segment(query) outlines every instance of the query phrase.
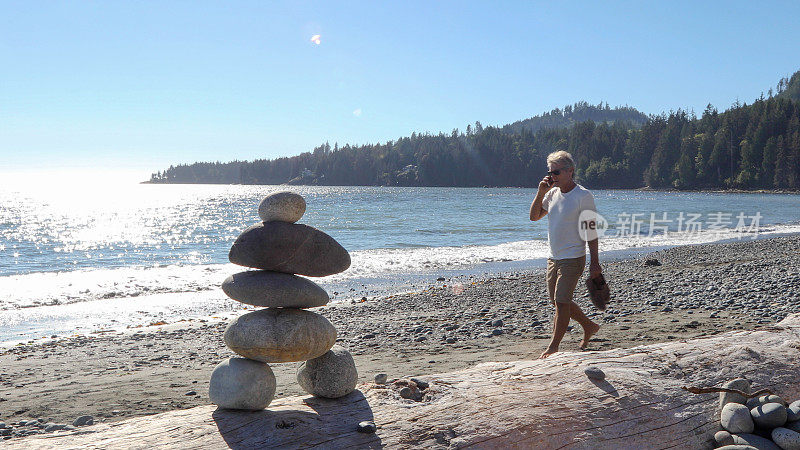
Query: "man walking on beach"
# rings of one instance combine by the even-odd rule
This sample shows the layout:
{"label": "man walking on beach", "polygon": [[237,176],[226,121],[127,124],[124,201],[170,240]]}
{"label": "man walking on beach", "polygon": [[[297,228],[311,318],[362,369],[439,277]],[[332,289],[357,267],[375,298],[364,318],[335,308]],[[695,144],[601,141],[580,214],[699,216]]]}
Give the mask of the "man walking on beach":
{"label": "man walking on beach", "polygon": [[537,194],[530,208],[530,220],[536,221],[548,215],[548,239],[550,248],[546,276],[550,301],[555,305],[553,335],[547,349],[539,357],[544,359],[557,351],[571,319],[575,320],[582,326],[584,333],[580,348],[585,349],[593,335],[599,330],[600,326],[588,318],[573,300],[573,293],[584,270],[586,259],[587,242],[591,258],[590,267],[590,277],[595,278],[601,275],[602,270],[598,258],[598,241],[593,222],[589,227],[589,217],[597,212],[591,192],[573,181],[574,169],[574,162],[570,154],[564,151],[557,151],[547,156],[548,174],[539,184]]}

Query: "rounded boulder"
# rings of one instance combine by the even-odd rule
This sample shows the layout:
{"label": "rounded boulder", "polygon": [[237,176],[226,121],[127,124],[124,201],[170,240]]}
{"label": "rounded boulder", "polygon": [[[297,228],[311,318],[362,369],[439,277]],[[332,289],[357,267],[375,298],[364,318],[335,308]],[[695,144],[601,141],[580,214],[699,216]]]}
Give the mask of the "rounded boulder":
{"label": "rounded boulder", "polygon": [[746,433],[742,433],[738,434],[732,435],[733,443],[740,445],[748,445],[754,447],[759,450],[781,450],[778,446],[767,438],[758,435]]}
{"label": "rounded boulder", "polygon": [[234,274],[225,279],[222,284],[222,290],[232,299],[247,304],[264,307],[309,308],[327,305],[329,297],[326,291],[315,283],[305,278],[285,273],[269,271],[247,271]]}
{"label": "rounded boulder", "polygon": [[297,373],[297,381],[304,391],[315,396],[329,398],[338,398],[346,395],[354,391],[358,380],[358,375],[354,360],[349,351],[340,346],[336,345],[320,357],[308,360],[301,364]]}
{"label": "rounded boulder", "polygon": [[736,403],[728,403],[723,408],[720,415],[720,421],[722,428],[733,434],[742,433],[752,433],[754,430],[754,423],[749,410],[746,406]]}
{"label": "rounded boulder", "polygon": [[272,221],[278,221],[292,223],[297,222],[303,215],[306,209],[306,202],[302,196],[293,192],[283,191],[271,194],[263,199],[259,205],[258,212],[260,218],[265,222]]}
{"label": "rounded boulder", "polygon": [[348,252],[334,239],[325,233],[307,225],[273,221],[254,225],[246,229],[235,241],[229,253],[229,259],[232,263],[243,266],[272,271],[311,276],[326,276],[345,271],[350,265],[351,260]]}
{"label": "rounded boulder", "polygon": [[[719,397],[719,404],[721,409],[724,405],[732,402],[742,404],[746,404],[747,400],[745,397],[739,394],[724,392],[720,392]],[[726,382],[721,386],[724,388],[735,389],[749,394],[750,386],[750,381],[743,378],[737,378]]]}
{"label": "rounded boulder", "polygon": [[782,426],[787,422],[787,413],[786,408],[783,404],[777,403],[766,403],[750,410],[751,415],[755,424],[762,428],[770,429]]}
{"label": "rounded boulder", "polygon": [[276,389],[276,378],[268,364],[250,359],[233,357],[226,360],[217,365],[212,373],[209,388],[209,395],[211,402],[223,409],[260,410],[266,408],[273,399]]}
{"label": "rounded boulder", "polygon": [[323,316],[306,310],[283,308],[270,308],[247,313],[233,320],[226,329],[224,335],[224,342],[234,352],[247,358],[265,362],[282,362],[303,361],[321,356],[334,345],[337,335],[335,327]]}

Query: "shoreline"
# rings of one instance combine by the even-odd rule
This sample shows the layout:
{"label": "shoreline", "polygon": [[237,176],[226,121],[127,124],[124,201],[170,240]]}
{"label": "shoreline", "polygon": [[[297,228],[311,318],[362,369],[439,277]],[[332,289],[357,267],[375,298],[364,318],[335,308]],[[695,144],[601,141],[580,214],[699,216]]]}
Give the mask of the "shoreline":
{"label": "shoreline", "polygon": [[[221,360],[235,355],[221,342],[225,324],[199,320],[115,333],[59,339],[0,350],[0,421],[10,424],[37,417],[55,423],[70,423],[80,415],[93,415],[97,421],[113,421],[209,403],[207,389],[211,371]],[[767,327],[800,308],[800,235],[748,241],[675,247],[620,260],[604,261],[604,272],[614,295],[607,312],[596,311],[584,296],[582,284],[576,291],[576,301],[601,327],[588,350],[604,350],[711,335],[726,331]],[[339,331],[337,343],[351,349],[359,371],[360,383],[371,382],[376,373],[387,373],[390,379],[463,369],[480,362],[537,358],[549,341],[552,309],[547,298],[542,268],[485,278],[463,275],[430,282],[422,291],[312,309],[328,318]],[[277,397],[303,394],[293,377],[298,363],[271,364],[278,381]],[[577,351],[582,331],[574,322],[562,343],[560,351]],[[645,265],[645,259],[657,259],[661,265]]]}

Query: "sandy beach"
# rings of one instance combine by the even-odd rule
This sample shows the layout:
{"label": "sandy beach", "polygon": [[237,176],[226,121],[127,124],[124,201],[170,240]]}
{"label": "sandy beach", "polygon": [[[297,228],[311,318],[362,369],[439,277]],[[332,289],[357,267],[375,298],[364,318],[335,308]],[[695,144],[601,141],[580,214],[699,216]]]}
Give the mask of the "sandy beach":
{"label": "sandy beach", "polygon": [[[15,346],[0,353],[0,421],[15,429],[4,438],[17,438],[27,433],[42,432],[40,427],[17,426],[20,421],[33,419],[60,424],[71,424],[78,416],[91,415],[98,421],[109,421],[208,404],[207,386],[214,365],[233,354],[222,343],[225,321],[195,321],[151,326],[124,333],[103,334]],[[755,329],[773,324],[791,313],[800,312],[800,235],[752,241],[678,247],[635,258],[604,263],[604,272],[614,295],[608,311],[596,311],[584,296],[585,288],[580,285],[575,298],[601,327],[588,351],[600,350],[691,338],[738,329]],[[389,379],[457,370],[482,362],[536,358],[548,344],[552,309],[547,298],[542,270],[532,270],[488,278],[464,277],[430,280],[430,286],[422,291],[348,304],[331,305],[314,310],[328,318],[339,330],[339,343],[353,352],[362,382],[372,382],[375,373],[387,373]],[[297,363],[272,364],[278,381],[277,397],[302,393],[294,378]],[[582,330],[575,323],[561,345],[562,352],[577,352]]]}

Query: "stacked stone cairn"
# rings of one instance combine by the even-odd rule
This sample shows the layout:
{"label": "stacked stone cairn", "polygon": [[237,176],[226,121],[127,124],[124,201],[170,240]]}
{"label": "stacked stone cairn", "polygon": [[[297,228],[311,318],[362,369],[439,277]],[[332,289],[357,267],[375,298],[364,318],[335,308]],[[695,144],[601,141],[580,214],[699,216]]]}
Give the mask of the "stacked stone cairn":
{"label": "stacked stone cairn", "polygon": [[[720,393],[720,422],[723,430],[717,432],[714,437],[720,448],[751,448],[773,450],[800,450],[800,399],[788,405],[781,397],[774,395],[765,395],[749,398],[733,393]],[[726,382],[723,387],[739,390],[745,393],[750,393],[750,382],[742,377]]]}
{"label": "stacked stone cairn", "polygon": [[228,257],[232,263],[255,269],[233,274],[222,283],[222,290],[233,300],[263,308],[243,315],[233,320],[224,332],[224,340],[228,348],[242,357],[232,357],[216,366],[211,376],[209,394],[212,403],[227,409],[260,410],[270,405],[276,390],[276,379],[268,363],[302,362],[296,375],[300,386],[309,394],[329,398],[343,397],[355,389],[358,376],[352,355],[344,348],[334,345],[337,335],[335,327],[323,316],[305,309],[327,305],[329,297],[325,290],[310,280],[297,275],[320,277],[345,271],[350,265],[349,253],[332,237],[312,227],[296,223],[304,214],[307,204],[301,195],[289,192],[279,192],[268,196],[260,203],[258,213],[263,222],[249,227],[235,240]]}

